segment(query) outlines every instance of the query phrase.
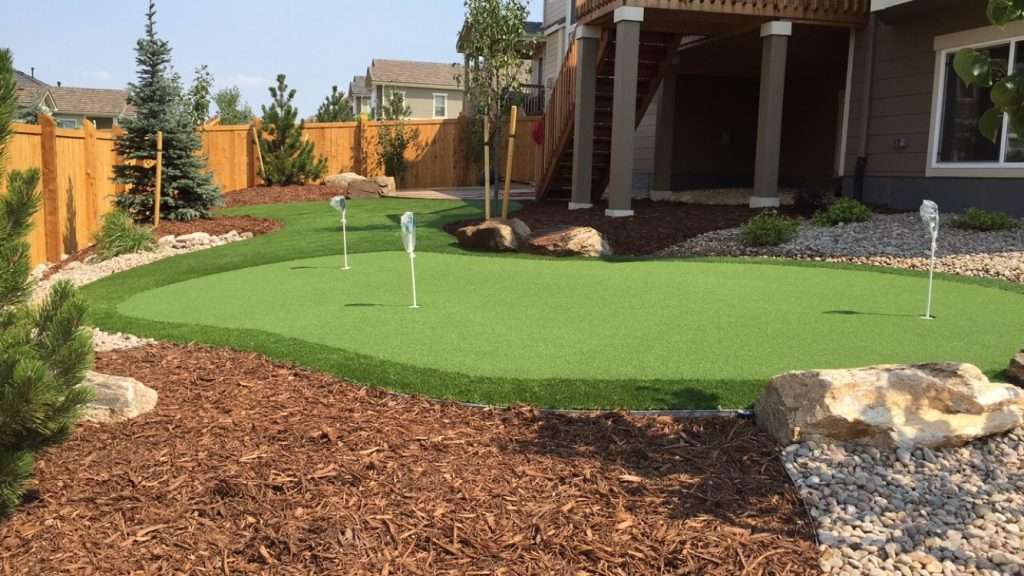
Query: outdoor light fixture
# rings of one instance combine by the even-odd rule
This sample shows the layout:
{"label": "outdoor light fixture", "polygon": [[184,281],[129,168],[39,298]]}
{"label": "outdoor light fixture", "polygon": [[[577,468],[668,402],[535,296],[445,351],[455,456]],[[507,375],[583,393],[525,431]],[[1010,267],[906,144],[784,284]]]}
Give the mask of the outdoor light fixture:
{"label": "outdoor light fixture", "polygon": [[415,264],[415,255],[416,233],[415,218],[413,212],[405,212],[400,219],[403,245],[405,250],[409,256],[410,261],[412,284],[412,305],[409,307],[413,309],[419,308],[417,300]]}
{"label": "outdoor light fixture", "polygon": [[929,200],[925,200],[922,204],[919,212],[921,220],[927,228],[929,233],[931,242],[930,249],[930,264],[928,294],[926,312],[922,319],[935,319],[932,315],[932,304],[933,282],[936,258],[937,242],[939,232],[940,220],[940,214],[937,204]]}
{"label": "outdoor light fixture", "polygon": [[343,234],[343,263],[342,270],[349,270],[350,268],[348,261],[347,248],[347,199],[343,196],[338,195],[332,198],[330,202],[331,206],[340,213],[341,222]]}

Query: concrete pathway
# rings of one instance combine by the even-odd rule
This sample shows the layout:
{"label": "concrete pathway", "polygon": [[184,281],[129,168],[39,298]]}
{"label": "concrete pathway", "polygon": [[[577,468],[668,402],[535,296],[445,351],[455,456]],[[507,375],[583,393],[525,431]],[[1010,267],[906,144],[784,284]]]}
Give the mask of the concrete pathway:
{"label": "concrete pathway", "polygon": [[[387,196],[392,197],[408,199],[466,200],[484,200],[484,187],[474,187],[432,188],[431,189],[401,190]],[[535,196],[535,190],[531,185],[513,184],[511,191],[511,197],[516,200],[532,200]],[[500,202],[503,189],[491,190],[495,200]]]}

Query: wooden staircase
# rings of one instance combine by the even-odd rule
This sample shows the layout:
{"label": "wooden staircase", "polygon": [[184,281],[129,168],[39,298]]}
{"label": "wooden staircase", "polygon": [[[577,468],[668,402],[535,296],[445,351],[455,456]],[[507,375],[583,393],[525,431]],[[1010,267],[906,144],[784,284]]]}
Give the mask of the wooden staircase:
{"label": "wooden staircase", "polygon": [[[545,114],[545,132],[543,176],[537,188],[537,198],[570,198],[572,188],[573,154],[576,95],[577,56],[574,42],[568,51]],[[611,158],[612,112],[614,98],[615,32],[611,29],[604,29],[599,43],[595,103],[593,167],[593,185],[590,195],[593,202],[598,202],[608,184]],[[670,67],[672,57],[679,45],[679,35],[646,31],[641,33],[638,69],[637,109],[636,122],[638,126],[654,98],[664,76]]]}

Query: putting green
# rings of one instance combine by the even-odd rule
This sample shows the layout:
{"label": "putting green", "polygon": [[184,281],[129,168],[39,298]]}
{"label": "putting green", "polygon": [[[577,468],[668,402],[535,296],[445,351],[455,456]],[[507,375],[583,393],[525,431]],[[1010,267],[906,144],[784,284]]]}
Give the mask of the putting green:
{"label": "putting green", "polygon": [[402,252],[377,252],[352,255],[352,270],[342,272],[336,256],[287,261],[218,273],[135,293],[116,307],[121,315],[152,321],[268,333],[395,364],[484,378],[518,379],[535,386],[546,380],[630,381],[634,390],[646,381],[701,381],[704,388],[728,387],[730,382],[761,381],[786,370],[856,366],[887,362],[968,361],[996,374],[1019,346],[1024,319],[1024,294],[977,284],[937,279],[935,289],[936,321],[920,320],[927,280],[919,276],[823,267],[743,262],[659,261],[620,262],[513,258],[423,252],[417,259],[420,309],[410,311],[409,262]]}

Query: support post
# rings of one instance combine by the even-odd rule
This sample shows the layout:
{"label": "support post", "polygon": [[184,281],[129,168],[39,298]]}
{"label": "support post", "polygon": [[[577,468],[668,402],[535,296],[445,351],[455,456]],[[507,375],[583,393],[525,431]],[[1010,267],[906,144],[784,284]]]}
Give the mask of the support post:
{"label": "support post", "polygon": [[574,137],[572,190],[569,210],[592,208],[591,197],[593,185],[593,146],[597,80],[598,48],[600,30],[595,26],[581,25],[576,28],[575,38],[577,55],[576,98]]}
{"label": "support post", "polygon": [[492,199],[491,177],[490,154],[490,123],[489,116],[485,114],[484,119],[483,135],[484,143],[484,171],[485,181],[484,185],[485,189],[485,220],[490,220],[492,213],[491,207]]}
{"label": "support post", "polygon": [[42,202],[46,259],[52,263],[60,263],[63,252],[62,235],[62,228],[60,220],[60,200],[58,186],[58,178],[56,132],[56,122],[48,115],[40,113],[37,118],[41,129],[41,168]]}
{"label": "support post", "polygon": [[677,75],[673,66],[662,80],[657,107],[658,118],[655,137],[654,180],[651,195],[652,200],[667,200],[671,198],[672,186],[671,180],[674,157],[677,80]]}
{"label": "support post", "polygon": [[163,139],[163,134],[161,130],[156,133],[156,167],[154,201],[153,211],[154,227],[160,226],[160,212],[162,189],[162,179]]}
{"label": "support post", "polygon": [[750,200],[750,208],[770,208],[779,206],[779,175],[782,126],[788,40],[792,33],[792,22],[774,21],[762,24],[761,35],[763,44],[758,117],[758,127],[756,151],[754,193]]}
{"label": "support post", "polygon": [[510,115],[507,145],[508,146],[504,185],[504,193],[502,203],[501,219],[508,219],[510,205],[511,185],[512,179],[515,142],[518,122],[518,107],[513,105],[511,108]]}
{"label": "support post", "polygon": [[261,179],[265,180],[265,167],[259,140],[259,129],[260,125],[258,120],[253,123],[251,127],[252,138],[255,148],[259,169],[259,175]]}
{"label": "support post", "polygon": [[637,7],[622,7],[615,10],[616,40],[614,74],[614,91],[611,150],[607,217],[628,217],[633,215],[631,204],[632,197],[637,103],[639,54],[641,25],[644,18],[644,9]]}

